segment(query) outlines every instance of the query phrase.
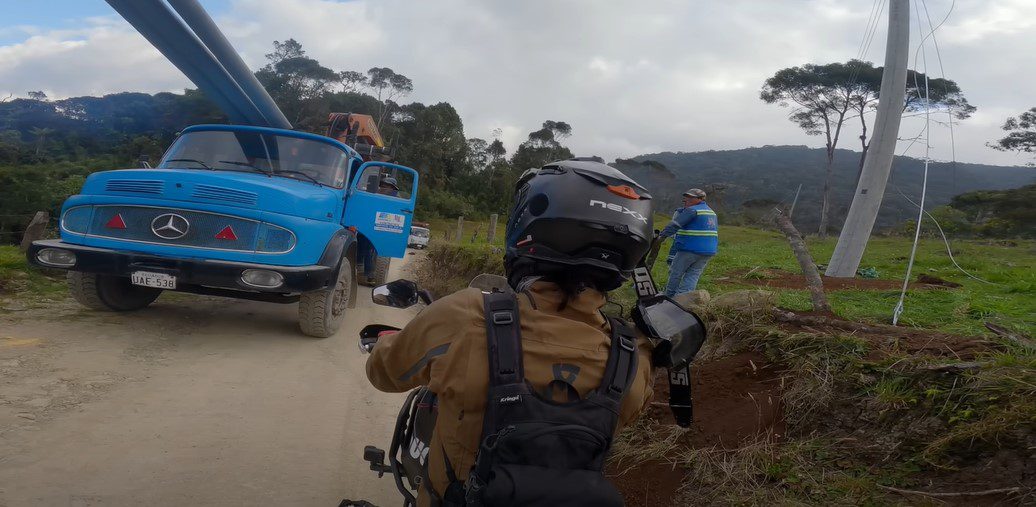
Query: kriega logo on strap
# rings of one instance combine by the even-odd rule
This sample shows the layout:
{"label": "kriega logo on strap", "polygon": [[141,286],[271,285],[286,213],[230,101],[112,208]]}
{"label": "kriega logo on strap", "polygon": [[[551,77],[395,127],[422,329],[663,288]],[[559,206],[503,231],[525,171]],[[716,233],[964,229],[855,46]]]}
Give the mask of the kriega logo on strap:
{"label": "kriega logo on strap", "polygon": [[499,401],[500,404],[506,404],[521,403],[521,395],[511,395],[513,396],[508,396],[500,398]]}
{"label": "kriega logo on strap", "polygon": [[647,223],[646,217],[640,213],[620,205],[597,200],[590,200],[588,204],[592,207],[597,206],[610,210],[619,212],[624,214],[628,214],[641,221]]}

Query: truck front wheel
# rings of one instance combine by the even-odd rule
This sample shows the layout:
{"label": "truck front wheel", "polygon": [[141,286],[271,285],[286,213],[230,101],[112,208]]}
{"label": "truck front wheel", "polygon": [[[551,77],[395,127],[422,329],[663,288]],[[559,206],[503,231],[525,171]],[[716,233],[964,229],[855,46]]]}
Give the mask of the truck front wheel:
{"label": "truck front wheel", "polygon": [[156,300],[161,293],[161,289],[138,286],[131,284],[129,279],[125,277],[73,271],[69,271],[66,276],[71,294],[76,301],[90,309],[106,311],[128,311],[141,309],[149,305]]}
{"label": "truck front wheel", "polygon": [[323,338],[333,335],[339,328],[344,319],[345,314],[350,298],[352,279],[355,269],[348,258],[343,258],[338,271],[338,277],[334,284],[325,289],[303,293],[299,303],[299,323],[301,331],[306,335]]}

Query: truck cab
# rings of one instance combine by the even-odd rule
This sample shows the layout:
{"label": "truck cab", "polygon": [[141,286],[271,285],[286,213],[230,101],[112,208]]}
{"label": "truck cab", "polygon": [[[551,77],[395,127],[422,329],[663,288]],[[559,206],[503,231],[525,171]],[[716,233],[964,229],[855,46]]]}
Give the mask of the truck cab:
{"label": "truck cab", "polygon": [[[299,303],[299,326],[306,335],[332,336],[355,300],[358,244],[365,242],[381,257],[404,256],[417,194],[418,176],[415,170],[388,162],[368,161],[348,145],[328,137],[277,128],[230,125],[198,125],[183,130],[155,168],[106,171],[92,174],[79,193],[64,202],[60,219],[60,239],[35,241],[27,254],[30,262],[40,266],[67,270],[71,294],[83,305],[100,310],[126,311],[147,307],[164,289],[281,303]],[[393,192],[382,191],[386,179],[396,184]]]}

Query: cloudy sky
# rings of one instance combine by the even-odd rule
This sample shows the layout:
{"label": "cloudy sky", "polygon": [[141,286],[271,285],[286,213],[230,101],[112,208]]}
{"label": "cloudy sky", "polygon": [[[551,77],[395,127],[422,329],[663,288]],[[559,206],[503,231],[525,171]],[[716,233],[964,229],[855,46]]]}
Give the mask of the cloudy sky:
{"label": "cloudy sky", "polygon": [[[640,0],[633,2],[594,0],[352,0],[201,0],[252,69],[262,66],[274,40],[297,39],[311,56],[335,70],[362,70],[385,65],[411,78],[416,86],[411,101],[452,103],[462,116],[467,136],[488,138],[496,128],[510,149],[547,118],[571,123],[575,134],[566,142],[580,155],[597,154],[609,159],[665,150],[678,151],[719,150],[771,144],[821,145],[821,138],[807,136],[786,119],[787,110],[760,102],[757,95],[764,80],[780,68],[808,63],[843,61],[858,56],[875,0]],[[39,89],[58,97],[129,91],[179,91],[191,84],[102,0],[0,0],[0,97]],[[936,33],[946,77],[956,80],[979,112],[955,127],[956,157],[960,161],[1023,165],[1030,157],[993,151],[984,144],[1000,137],[1003,120],[1035,105],[1036,0],[927,0],[927,13],[936,25],[950,12],[950,17]],[[951,159],[950,130],[938,125],[932,129],[932,158]],[[864,58],[882,65],[887,23],[883,18]],[[906,119],[900,138],[914,138],[924,125],[921,119]],[[933,43],[926,44],[929,73],[941,76]],[[858,149],[857,131],[848,131],[841,146]],[[916,17],[912,26],[912,55],[922,37]],[[907,154],[923,156],[923,143],[917,143]],[[927,31],[924,4],[918,3],[920,13]]]}

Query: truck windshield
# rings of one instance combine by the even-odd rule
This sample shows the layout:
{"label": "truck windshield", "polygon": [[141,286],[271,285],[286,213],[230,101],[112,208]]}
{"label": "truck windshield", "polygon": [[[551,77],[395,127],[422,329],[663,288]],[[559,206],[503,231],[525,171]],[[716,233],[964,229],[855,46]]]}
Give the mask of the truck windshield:
{"label": "truck windshield", "polygon": [[191,169],[256,172],[307,181],[338,188],[344,187],[348,170],[349,158],[346,152],[332,145],[313,140],[262,132],[246,131],[192,131],[181,135],[166,153],[158,167],[168,169]]}

